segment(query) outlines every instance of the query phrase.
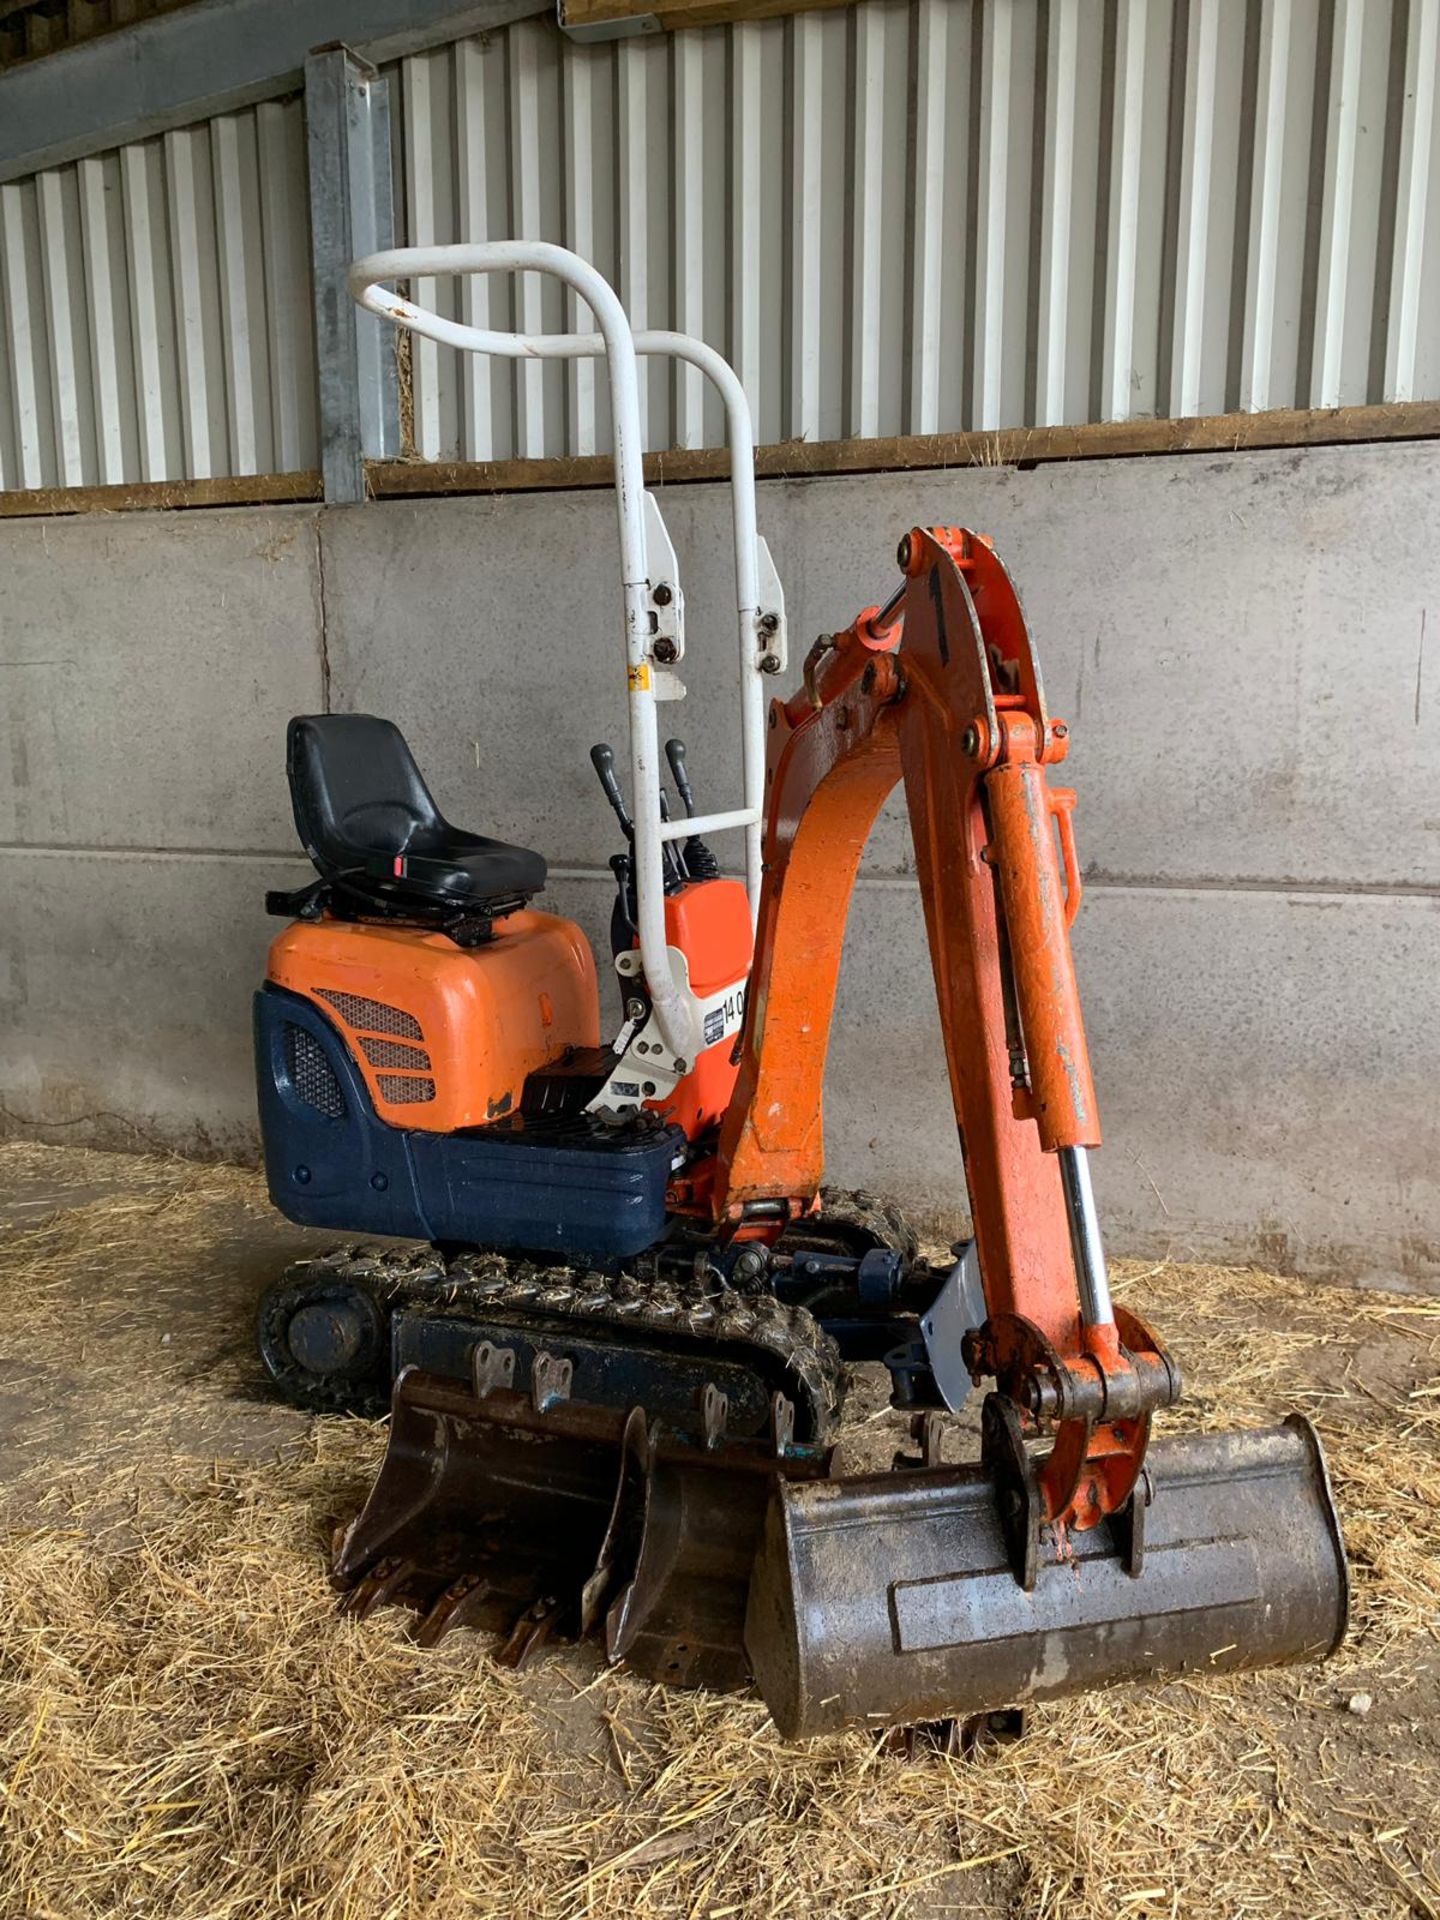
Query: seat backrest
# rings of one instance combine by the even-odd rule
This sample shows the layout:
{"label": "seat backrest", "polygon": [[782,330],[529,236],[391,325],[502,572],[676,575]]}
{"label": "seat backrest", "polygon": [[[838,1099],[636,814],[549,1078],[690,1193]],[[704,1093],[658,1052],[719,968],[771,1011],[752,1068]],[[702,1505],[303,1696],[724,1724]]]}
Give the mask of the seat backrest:
{"label": "seat backrest", "polygon": [[390,720],[363,714],[333,714],[293,717],[287,732],[287,770],[297,831],[305,849],[323,875],[346,871],[373,854],[395,854],[418,849],[447,832],[447,824],[436,806],[402,733]]}

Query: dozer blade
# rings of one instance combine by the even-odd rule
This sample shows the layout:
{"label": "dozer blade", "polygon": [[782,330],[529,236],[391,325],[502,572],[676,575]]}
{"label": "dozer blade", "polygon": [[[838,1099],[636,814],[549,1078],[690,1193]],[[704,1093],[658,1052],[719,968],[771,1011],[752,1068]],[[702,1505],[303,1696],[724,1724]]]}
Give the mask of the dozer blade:
{"label": "dozer blade", "polygon": [[878,1726],[965,1717],[1132,1680],[1323,1658],[1343,1637],[1349,1596],[1343,1542],[1318,1437],[1298,1414],[1276,1429],[1156,1440],[1147,1453],[1148,1504],[1135,1506],[1133,1520],[1072,1534],[1063,1557],[1042,1565],[1030,1593],[1016,1579],[999,1521],[996,1485],[979,1470],[931,1469],[810,1483],[776,1481],[750,1591],[744,1641],[759,1687],[783,1737],[807,1737],[858,1722]]}
{"label": "dozer blade", "polygon": [[513,1357],[485,1353],[477,1365],[476,1392],[454,1380],[406,1368],[395,1383],[388,1450],[365,1506],[341,1537],[331,1574],[337,1585],[349,1589],[346,1607],[362,1616],[386,1601],[408,1603],[426,1612],[417,1637],[431,1645],[453,1626],[477,1627],[510,1635],[500,1657],[516,1664],[553,1633],[568,1636],[581,1632],[581,1596],[596,1567],[615,1502],[617,1473],[628,1416],[621,1410],[567,1402],[568,1364],[539,1366],[529,1395],[499,1383],[513,1377]]}

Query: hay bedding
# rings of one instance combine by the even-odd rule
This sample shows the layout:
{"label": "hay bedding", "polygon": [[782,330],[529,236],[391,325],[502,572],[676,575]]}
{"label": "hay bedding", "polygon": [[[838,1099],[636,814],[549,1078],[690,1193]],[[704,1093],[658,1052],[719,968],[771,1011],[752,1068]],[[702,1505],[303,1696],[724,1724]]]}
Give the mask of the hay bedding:
{"label": "hay bedding", "polygon": [[[1119,1916],[1440,1916],[1440,1304],[1195,1266],[1122,1270],[1125,1292],[1168,1329],[1188,1369],[1190,1422],[1255,1420],[1303,1404],[1326,1433],[1357,1581],[1351,1641],[1330,1667],[1129,1689],[1038,1710],[1028,1740],[973,1763],[888,1758],[860,1735],[783,1748],[757,1702],[656,1691],[578,1651],[559,1651],[522,1676],[495,1668],[471,1635],[421,1655],[395,1609],[360,1626],[337,1619],[322,1568],[331,1523],[355,1507],[383,1441],[367,1422],[308,1420],[264,1404],[247,1347],[253,1281],[235,1279],[276,1234],[253,1175],[166,1162],[12,1147],[0,1151],[0,1181],[29,1180],[38,1207],[0,1242],[0,1407],[17,1397],[37,1408],[12,1445],[0,1587],[0,1915],[82,1920],[95,1916],[400,1920],[400,1916],[914,1915]],[[108,1181],[104,1196],[46,1215],[45,1188]]]}

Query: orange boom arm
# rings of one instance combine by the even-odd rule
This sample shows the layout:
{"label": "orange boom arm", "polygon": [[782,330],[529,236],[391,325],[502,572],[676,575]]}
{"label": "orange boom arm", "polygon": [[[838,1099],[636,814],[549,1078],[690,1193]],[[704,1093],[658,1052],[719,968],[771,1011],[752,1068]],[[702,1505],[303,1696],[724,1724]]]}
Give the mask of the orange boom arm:
{"label": "orange boom arm", "polygon": [[[988,1317],[966,1345],[971,1372],[996,1375],[1004,1403],[987,1411],[987,1453],[1029,1504],[1027,1532],[1042,1521],[1084,1528],[1125,1506],[1142,1464],[1152,1409],[1175,1399],[1179,1380],[1153,1334],[1109,1297],[1085,1154],[1101,1140],[1068,934],[1082,892],[1071,827],[1073,793],[1049,788],[1046,770],[1068,752],[1068,729],[1047,712],[1038,667],[1014,585],[987,540],[958,529],[915,530],[901,544],[904,625],[871,608],[846,632],[812,649],[802,692],[771,710],[765,879],[739,1081],[721,1136],[714,1207],[736,1234],[772,1236],[813,1201],[823,1170],[822,1086],[848,904],[864,845],[884,799],[903,776]],[[1031,1467],[1023,1435],[1038,1428],[1054,1433],[1054,1446],[1040,1468]]]}

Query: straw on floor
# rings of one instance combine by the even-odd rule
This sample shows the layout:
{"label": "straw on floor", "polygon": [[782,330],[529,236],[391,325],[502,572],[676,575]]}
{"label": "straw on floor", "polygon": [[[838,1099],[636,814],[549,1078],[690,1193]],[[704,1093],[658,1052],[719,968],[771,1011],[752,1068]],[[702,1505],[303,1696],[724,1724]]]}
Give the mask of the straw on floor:
{"label": "straw on floor", "polygon": [[[1243,1424],[1302,1406],[1323,1429],[1355,1569],[1352,1633],[1331,1666],[1125,1689],[1035,1710],[1027,1739],[978,1760],[896,1759],[859,1734],[785,1748],[756,1700],[660,1692],[569,1649],[518,1675],[497,1668],[470,1634],[421,1653],[400,1610],[357,1624],[337,1618],[324,1570],[330,1527],[355,1508],[384,1444],[378,1425],[292,1415],[265,1403],[246,1335],[256,1270],[273,1229],[258,1180],[237,1170],[14,1146],[0,1150],[0,1179],[23,1175],[36,1198],[0,1243],[0,1441],[11,1464],[0,1567],[0,1914],[67,1920],[165,1915],[191,1920],[401,1920],[402,1916],[914,1915],[1145,1916],[1440,1916],[1440,1301],[1188,1265],[1122,1268],[1122,1291],[1164,1328],[1184,1360],[1190,1391],[1174,1422]],[[5,1438],[4,1410],[27,1408]]]}

